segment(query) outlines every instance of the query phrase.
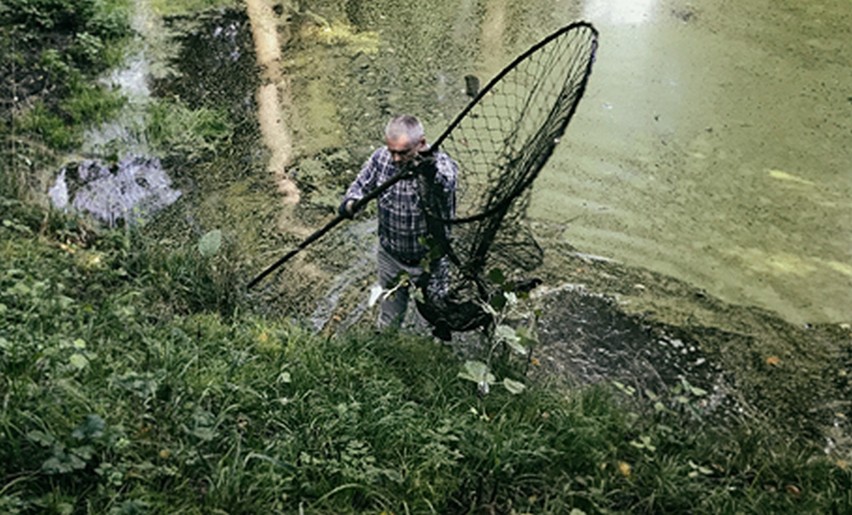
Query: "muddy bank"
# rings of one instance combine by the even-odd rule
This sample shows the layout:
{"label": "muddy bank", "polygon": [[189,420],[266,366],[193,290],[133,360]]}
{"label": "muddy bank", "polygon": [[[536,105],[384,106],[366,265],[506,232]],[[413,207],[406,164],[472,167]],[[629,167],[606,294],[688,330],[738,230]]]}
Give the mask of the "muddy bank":
{"label": "muddy bank", "polygon": [[819,439],[830,438],[848,443],[852,413],[852,332],[846,324],[797,325],[785,321],[777,315],[761,309],[728,304],[681,281],[655,273],[576,252],[571,246],[552,244],[546,255],[547,263],[540,272],[549,278],[536,295],[542,309],[540,359],[544,373],[561,376],[570,384],[617,381],[636,389],[637,395],[660,394],[682,387],[683,380],[708,392],[695,400],[697,406],[710,416],[742,415],[770,419],[793,434]]}

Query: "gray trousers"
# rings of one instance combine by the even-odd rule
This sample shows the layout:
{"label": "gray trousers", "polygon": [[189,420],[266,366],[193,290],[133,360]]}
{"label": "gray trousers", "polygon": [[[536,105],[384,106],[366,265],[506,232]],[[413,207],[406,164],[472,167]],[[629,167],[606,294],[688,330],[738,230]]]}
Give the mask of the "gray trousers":
{"label": "gray trousers", "polygon": [[[411,266],[401,262],[388,253],[380,244],[377,259],[379,283],[383,289],[391,289],[399,285],[400,273],[407,273],[410,280],[410,286],[400,288],[381,302],[377,326],[381,329],[393,326],[398,327],[404,322],[409,300],[409,289],[420,277],[425,272],[420,265]],[[447,289],[447,264],[445,258],[431,265],[432,271],[428,288],[430,295],[444,295]],[[416,311],[416,325],[427,326],[428,322]]]}

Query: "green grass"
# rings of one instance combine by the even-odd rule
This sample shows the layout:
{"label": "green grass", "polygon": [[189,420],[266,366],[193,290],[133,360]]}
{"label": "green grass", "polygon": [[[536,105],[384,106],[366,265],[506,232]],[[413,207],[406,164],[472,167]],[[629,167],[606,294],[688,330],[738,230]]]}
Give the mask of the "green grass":
{"label": "green grass", "polygon": [[52,109],[39,100],[32,108],[24,112],[16,121],[16,129],[18,136],[31,141],[42,141],[52,149],[63,151],[72,150],[81,144],[83,131],[86,127],[107,121],[121,109],[127,100],[120,94],[103,86],[86,84],[79,79],[74,79],[69,93]]}
{"label": "green grass", "polygon": [[188,160],[197,159],[201,156],[215,153],[216,149],[225,146],[233,131],[233,127],[226,113],[205,108],[191,109],[177,99],[168,101],[162,100],[151,103],[146,109],[144,132],[148,143],[153,151],[162,155],[181,154]]}
{"label": "green grass", "polygon": [[515,397],[499,388],[479,399],[472,384],[456,377],[462,366],[458,358],[430,340],[399,334],[354,333],[338,338],[321,338],[286,320],[255,315],[237,291],[238,274],[228,270],[231,254],[203,257],[194,244],[169,250],[140,232],[94,232],[78,220],[50,215],[15,201],[3,200],[0,234],[0,354],[0,512],[298,513],[392,512],[397,513],[570,513],[573,508],[586,513],[844,513],[852,506],[852,473],[813,449],[791,443],[756,421],[734,422],[725,429],[673,410],[648,410],[604,386],[571,391],[537,382]]}
{"label": "green grass", "polygon": [[6,77],[0,87],[0,96],[16,100],[6,104],[2,113],[5,122],[0,125],[0,158],[5,169],[0,184],[0,192],[25,197],[29,188],[42,189],[44,171],[61,158],[61,153],[75,150],[81,143],[85,128],[108,120],[118,112],[126,101],[120,94],[94,82],[94,78],[107,69],[118,65],[122,60],[126,42],[131,34],[129,15],[131,4],[128,0],[6,0],[0,6],[0,52],[4,57]]}
{"label": "green grass", "polygon": [[152,6],[156,12],[162,16],[184,15],[194,13],[208,9],[234,6],[236,2],[233,0],[152,0]]}

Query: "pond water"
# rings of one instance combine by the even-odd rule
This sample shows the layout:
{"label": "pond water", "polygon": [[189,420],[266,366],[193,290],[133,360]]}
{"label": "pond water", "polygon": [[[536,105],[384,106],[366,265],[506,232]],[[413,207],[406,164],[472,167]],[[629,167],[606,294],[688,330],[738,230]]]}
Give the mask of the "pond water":
{"label": "pond water", "polygon": [[292,78],[298,122],[294,129],[302,156],[348,148],[355,163],[380,142],[383,123],[389,114],[406,110],[421,116],[434,138],[466,102],[463,77],[473,73],[485,81],[527,47],[560,26],[582,18],[593,23],[601,33],[600,48],[589,88],[563,141],[536,183],[530,214],[536,219],[564,226],[560,237],[582,251],[678,278],[727,302],[765,308],[794,323],[850,322],[852,301],[852,132],[852,84],[848,56],[852,54],[852,4],[846,0],[803,2],[791,0],[704,1],[699,4],[653,0],[434,1],[429,3],[350,0],[345,3],[317,2],[297,15],[316,20],[316,30],[298,33],[285,64]]}

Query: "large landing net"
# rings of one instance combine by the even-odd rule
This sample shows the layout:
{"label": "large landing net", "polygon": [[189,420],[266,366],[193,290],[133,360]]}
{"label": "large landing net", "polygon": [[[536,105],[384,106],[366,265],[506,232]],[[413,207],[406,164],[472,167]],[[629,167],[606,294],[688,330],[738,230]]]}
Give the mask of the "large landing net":
{"label": "large landing net", "polygon": [[417,305],[421,313],[441,331],[462,331],[488,324],[489,318],[480,306],[491,299],[499,287],[485,278],[493,270],[500,270],[500,275],[517,282],[542,263],[542,250],[533,237],[525,221],[531,186],[563,135],[585,89],[595,56],[598,33],[590,24],[580,22],[565,27],[540,42],[520,56],[493,79],[435,142],[434,146],[448,153],[459,165],[455,218],[446,219],[445,194],[437,188],[430,188],[431,181],[423,180],[425,210],[430,221],[432,242],[449,262],[449,292],[440,294],[424,290],[424,300]]}

